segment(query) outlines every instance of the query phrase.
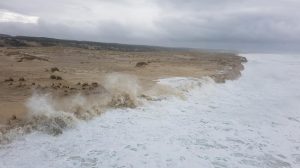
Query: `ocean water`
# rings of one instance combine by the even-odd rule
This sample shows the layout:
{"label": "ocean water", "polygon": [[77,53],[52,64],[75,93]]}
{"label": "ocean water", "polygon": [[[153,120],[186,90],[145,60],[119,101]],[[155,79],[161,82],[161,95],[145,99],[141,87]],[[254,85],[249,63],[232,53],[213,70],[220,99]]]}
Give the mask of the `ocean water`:
{"label": "ocean water", "polygon": [[135,109],[119,109],[111,110],[91,121],[79,123],[75,128],[67,130],[60,136],[52,136],[37,132],[20,137],[8,145],[0,145],[0,168],[49,168],[58,167],[63,168],[120,167],[145,167],[154,168],[158,167],[213,168],[275,168],[290,167],[299,168],[300,166],[300,57],[296,55],[250,54],[243,54],[248,60],[240,80],[228,81],[224,84],[216,84],[209,78],[200,79],[179,77],[159,80],[159,83],[167,85],[185,94],[184,98],[171,97],[158,101],[149,102]]}

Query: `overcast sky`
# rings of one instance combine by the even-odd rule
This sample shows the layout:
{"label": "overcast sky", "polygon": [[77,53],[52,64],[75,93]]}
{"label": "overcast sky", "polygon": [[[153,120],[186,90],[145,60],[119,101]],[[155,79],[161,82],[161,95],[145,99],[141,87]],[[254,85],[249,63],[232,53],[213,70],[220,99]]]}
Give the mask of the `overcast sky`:
{"label": "overcast sky", "polygon": [[0,0],[0,33],[4,34],[36,36],[42,36],[80,40],[85,40],[139,44],[189,47],[200,48],[213,48],[249,51],[262,49],[267,50],[277,49],[281,48],[287,50],[295,50],[300,48],[300,0]]}

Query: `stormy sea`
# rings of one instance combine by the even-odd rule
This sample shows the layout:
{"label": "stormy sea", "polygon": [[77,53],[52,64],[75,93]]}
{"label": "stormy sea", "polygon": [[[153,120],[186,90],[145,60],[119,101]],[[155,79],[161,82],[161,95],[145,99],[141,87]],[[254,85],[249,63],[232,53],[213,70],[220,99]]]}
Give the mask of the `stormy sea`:
{"label": "stormy sea", "polygon": [[85,168],[102,167],[129,168],[134,167],[139,168],[143,167],[198,168],[295,168],[300,167],[300,61],[299,55],[277,54],[240,54],[248,59],[240,78],[223,84],[217,84],[210,78],[199,79],[186,77],[178,77],[162,79],[156,81],[182,93],[183,97],[173,96],[165,97],[155,101],[149,101],[136,108],[128,108],[112,109],[89,121],[82,121],[73,128],[65,130],[62,135],[56,136],[49,135],[37,131],[17,138],[9,144],[0,144],[0,168],[51,168],[55,167],[64,168]]}

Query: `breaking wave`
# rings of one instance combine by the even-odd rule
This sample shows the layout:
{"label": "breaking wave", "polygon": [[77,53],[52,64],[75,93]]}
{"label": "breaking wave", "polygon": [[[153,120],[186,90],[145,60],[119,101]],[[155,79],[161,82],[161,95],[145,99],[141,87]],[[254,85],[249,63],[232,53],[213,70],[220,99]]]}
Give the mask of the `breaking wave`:
{"label": "breaking wave", "polygon": [[23,119],[14,119],[10,120],[8,126],[1,128],[0,133],[0,143],[3,144],[8,143],[18,136],[29,133],[35,130],[43,132],[55,136],[63,133],[63,130],[74,127],[77,122],[89,120],[112,108],[134,108],[142,104],[146,101],[159,101],[165,99],[170,96],[174,96],[183,99],[191,91],[196,88],[200,88],[202,84],[207,82],[214,83],[213,79],[206,77],[201,79],[177,77],[157,80],[155,85],[147,90],[143,89],[137,77],[132,75],[117,73],[111,73],[105,77],[103,84],[102,90],[88,95],[79,93],[64,97],[49,93],[39,92],[38,90],[34,91],[32,96],[27,100],[26,105],[28,111],[27,116]]}
{"label": "breaking wave", "polygon": [[[275,55],[251,54],[246,55],[249,61],[241,79],[233,81],[228,81],[224,84],[217,84],[209,78],[198,79],[194,78],[180,78],[180,77],[156,80],[158,84],[147,90],[142,89],[136,92],[137,108],[121,108],[109,107],[103,110],[108,112],[90,121],[86,122],[75,114],[64,109],[58,109],[52,103],[49,109],[56,111],[65,111],[77,120],[71,120],[71,126],[76,125],[75,129],[70,129],[59,136],[49,136],[43,133],[33,133],[25,136],[7,145],[0,145],[0,162],[5,167],[44,167],[156,167],[236,167],[295,168],[300,166],[299,146],[300,110],[300,81],[299,77],[300,69],[300,57],[296,55]],[[84,104],[90,100],[84,95],[84,100],[77,97],[73,104]],[[43,100],[37,97],[41,102],[51,102],[54,95],[50,95]],[[112,101],[109,96],[105,105]],[[58,125],[62,123],[53,119]]]}

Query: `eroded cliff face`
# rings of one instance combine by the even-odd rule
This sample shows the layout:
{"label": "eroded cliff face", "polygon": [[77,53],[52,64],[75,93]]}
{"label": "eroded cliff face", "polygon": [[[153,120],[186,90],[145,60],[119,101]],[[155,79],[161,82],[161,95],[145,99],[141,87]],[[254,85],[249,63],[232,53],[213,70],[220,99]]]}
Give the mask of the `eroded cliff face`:
{"label": "eroded cliff face", "polygon": [[236,79],[240,76],[243,69],[243,63],[247,61],[244,57],[241,57],[234,54],[184,51],[137,52],[125,52],[102,50],[97,50],[63,47],[26,47],[24,48],[0,48],[0,65],[1,69],[0,74],[0,89],[1,93],[0,100],[1,107],[0,112],[2,128],[1,130],[2,134],[6,134],[11,130],[23,130],[24,133],[34,130],[40,130],[54,135],[61,133],[63,128],[68,128],[78,120],[88,120],[103,113],[110,108],[121,108],[125,107],[134,108],[140,105],[141,101],[155,100],[157,95],[171,95],[181,96],[169,88],[157,85],[156,79],[175,77],[192,77],[197,78],[210,77],[218,83]]}

